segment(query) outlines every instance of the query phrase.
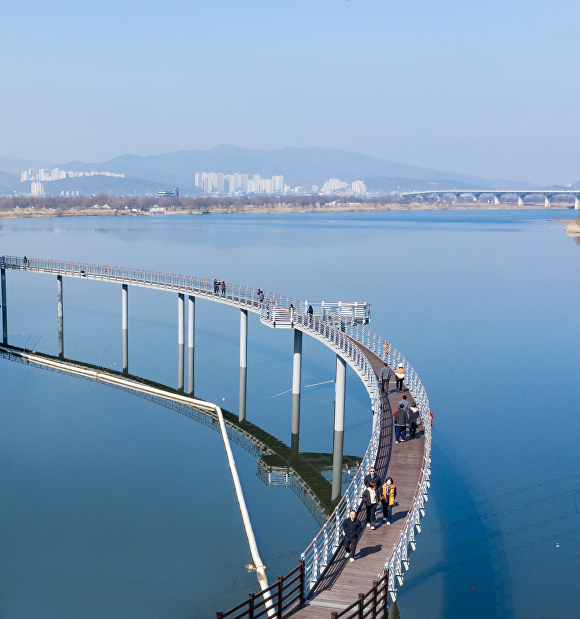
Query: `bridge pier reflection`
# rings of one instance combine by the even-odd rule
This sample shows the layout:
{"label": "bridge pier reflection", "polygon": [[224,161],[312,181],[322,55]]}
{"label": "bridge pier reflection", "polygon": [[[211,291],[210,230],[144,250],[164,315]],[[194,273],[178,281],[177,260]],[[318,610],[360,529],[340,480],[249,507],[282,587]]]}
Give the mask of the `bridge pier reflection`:
{"label": "bridge pier reflection", "polygon": [[57,274],[57,304],[58,326],[58,336],[59,354],[59,358],[64,358],[64,344],[63,321],[63,301],[62,276]]}
{"label": "bridge pier reflection", "polygon": [[6,282],[6,272],[3,267],[0,272],[1,288],[2,317],[3,329],[3,343],[6,344],[8,343],[7,332],[7,305]]}
{"label": "bridge pier reflection", "polygon": [[346,367],[346,361],[337,354],[336,359],[335,400],[334,423],[333,452],[333,464],[332,487],[331,498],[333,502],[341,496],[342,478],[342,465],[343,455],[344,433],[345,395]]}

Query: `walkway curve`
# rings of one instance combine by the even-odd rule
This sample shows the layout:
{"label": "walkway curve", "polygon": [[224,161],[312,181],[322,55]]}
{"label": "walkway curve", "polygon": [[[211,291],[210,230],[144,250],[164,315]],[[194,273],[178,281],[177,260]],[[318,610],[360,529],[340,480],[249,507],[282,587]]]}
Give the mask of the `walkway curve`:
{"label": "walkway curve", "polygon": [[359,509],[364,486],[363,479],[377,459],[382,426],[390,410],[388,400],[382,396],[373,362],[378,357],[394,368],[401,364],[405,369],[405,383],[418,407],[424,423],[425,438],[423,455],[417,485],[410,510],[402,525],[397,543],[385,561],[384,568],[389,573],[388,588],[392,600],[396,600],[396,591],[403,581],[403,569],[408,567],[408,551],[415,548],[415,531],[420,532],[420,518],[424,516],[430,477],[431,434],[429,401],[424,387],[415,370],[398,350],[363,325],[370,319],[370,303],[317,303],[314,315],[306,314],[306,308],[312,303],[273,293],[264,293],[264,299],[260,298],[256,289],[230,284],[225,298],[214,292],[212,284],[206,279],[134,269],[50,260],[1,256],[0,261],[1,268],[92,279],[173,291],[233,305],[260,314],[261,322],[274,328],[280,326],[280,310],[282,310],[283,326],[298,329],[318,339],[342,357],[360,377],[370,396],[373,414],[373,429],[368,447],[358,471],[332,514],[302,555],[305,568],[305,596],[311,593],[331,563],[339,548],[342,535],[341,523],[349,509]]}

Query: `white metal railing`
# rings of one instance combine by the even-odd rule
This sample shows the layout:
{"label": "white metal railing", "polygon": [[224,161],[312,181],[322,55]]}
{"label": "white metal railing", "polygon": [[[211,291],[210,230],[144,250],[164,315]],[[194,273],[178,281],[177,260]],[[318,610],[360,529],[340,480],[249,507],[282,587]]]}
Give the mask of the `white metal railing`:
{"label": "white metal railing", "polygon": [[224,292],[212,279],[124,267],[11,256],[1,256],[0,267],[8,269],[23,270],[122,283],[143,287],[167,289],[186,294],[204,297],[210,297],[215,300],[247,309],[259,314],[261,305],[265,303],[281,308],[294,308],[299,312],[306,313],[311,305],[314,315],[323,315],[327,312],[334,312],[358,322],[370,322],[371,304],[367,302],[341,302],[305,301],[279,294],[233,283],[226,283]]}
{"label": "white metal railing", "polygon": [[[292,312],[292,326],[320,339],[342,356],[362,379],[370,396],[375,422],[371,438],[361,465],[334,511],[312,542],[302,554],[302,558],[305,562],[305,595],[309,594],[314,588],[338,549],[343,536],[341,524],[350,509],[358,510],[364,490],[364,477],[375,463],[378,451],[382,425],[387,414],[387,406],[381,397],[378,379],[367,357],[355,341],[361,344],[393,367],[402,364],[405,370],[405,382],[420,410],[425,434],[425,445],[420,476],[408,517],[398,539],[385,563],[384,569],[389,571],[389,589],[392,599],[396,599],[396,589],[403,583],[403,569],[408,566],[408,545],[414,549],[416,529],[420,531],[420,519],[424,514],[424,504],[427,499],[430,473],[431,428],[429,403],[426,392],[415,370],[397,349],[391,346],[382,338],[368,329],[353,321],[345,321],[332,312],[325,316],[311,316],[298,312]],[[260,320],[266,323],[275,321],[277,313],[275,307],[263,305]]]}

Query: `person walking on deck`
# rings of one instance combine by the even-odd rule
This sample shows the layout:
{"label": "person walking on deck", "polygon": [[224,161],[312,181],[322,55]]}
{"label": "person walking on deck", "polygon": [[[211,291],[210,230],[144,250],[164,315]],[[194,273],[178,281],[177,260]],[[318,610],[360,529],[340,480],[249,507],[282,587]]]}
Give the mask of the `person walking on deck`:
{"label": "person walking on deck", "polygon": [[391,524],[392,510],[396,496],[396,489],[392,477],[388,477],[382,487],[381,500],[383,512],[383,523],[389,525]]}
{"label": "person walking on deck", "polygon": [[388,393],[390,379],[391,377],[391,368],[389,367],[387,362],[385,362],[384,366],[381,370],[380,374],[380,378],[382,385],[383,392]]}
{"label": "person walking on deck", "polygon": [[409,412],[410,406],[406,395],[403,395],[401,400],[398,402],[397,407],[398,408],[402,403],[408,414]]}
{"label": "person walking on deck", "polygon": [[213,283],[213,288],[214,294],[218,294],[219,284],[219,280],[218,280],[214,278]]}
{"label": "person walking on deck", "polygon": [[401,362],[398,366],[397,370],[395,371],[396,379],[396,387],[398,391],[404,390],[403,389],[403,383],[405,375],[405,371]]}
{"label": "person walking on deck", "polygon": [[405,441],[406,433],[406,425],[408,421],[408,414],[404,407],[404,404],[400,404],[394,415],[395,431],[396,444],[400,439],[403,443]]}
{"label": "person walking on deck", "polygon": [[224,298],[226,295],[226,285],[225,281],[222,280],[221,283],[221,294]]}
{"label": "person walking on deck", "polygon": [[345,557],[350,558],[350,562],[354,562],[354,558],[356,551],[356,547],[359,537],[363,530],[362,523],[356,519],[356,510],[350,510],[349,517],[343,521],[342,526],[345,536],[343,541],[343,545],[346,551]]}
{"label": "person walking on deck", "polygon": [[410,439],[415,437],[416,430],[420,422],[419,408],[416,406],[411,406],[408,413],[408,417],[410,433]]}
{"label": "person walking on deck", "polygon": [[308,320],[308,324],[311,324],[313,319],[313,308],[310,304],[307,310]]}
{"label": "person walking on deck", "polygon": [[364,504],[366,508],[366,527],[370,526],[371,530],[375,529],[376,512],[379,502],[379,490],[373,481],[369,485],[362,494],[362,504]]}
{"label": "person walking on deck", "polygon": [[365,487],[369,487],[371,483],[374,483],[378,492],[381,486],[381,479],[376,473],[375,467],[371,467],[369,474],[365,475],[363,482]]}

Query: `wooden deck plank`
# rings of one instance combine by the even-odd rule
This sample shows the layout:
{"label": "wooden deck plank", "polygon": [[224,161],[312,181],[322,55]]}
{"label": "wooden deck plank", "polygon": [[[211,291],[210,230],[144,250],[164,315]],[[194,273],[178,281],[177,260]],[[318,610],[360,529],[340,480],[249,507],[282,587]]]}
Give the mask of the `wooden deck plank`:
{"label": "wooden deck plank", "polygon": [[[392,515],[392,526],[382,525],[382,508],[377,509],[379,522],[375,531],[366,526],[358,543],[354,564],[345,558],[345,550],[341,547],[308,600],[316,603],[297,608],[291,615],[297,619],[329,619],[332,611],[339,612],[338,608],[330,604],[348,606],[355,602],[359,593],[366,593],[372,586],[372,581],[382,578],[384,565],[405,526],[420,476],[425,445],[423,426],[418,429],[415,438],[410,440],[407,432],[407,441],[396,444],[394,440],[393,413],[404,394],[411,404],[415,403],[405,384],[402,392],[397,392],[393,375],[388,392],[388,405],[384,407],[384,415],[377,459],[375,466],[382,481],[388,476],[392,476],[397,489],[397,496]],[[355,342],[365,354],[378,376],[384,362],[371,351]],[[367,512],[363,507],[357,517],[364,523]],[[330,605],[326,607],[319,605],[326,603]]]}

